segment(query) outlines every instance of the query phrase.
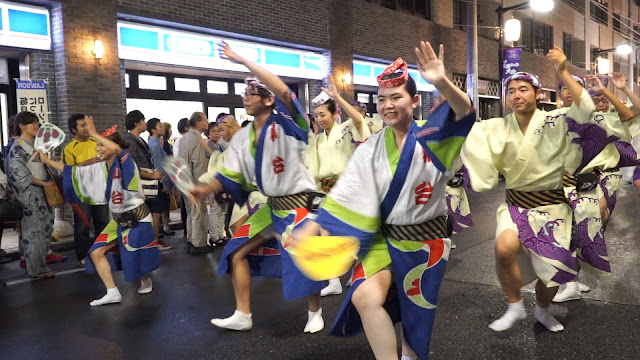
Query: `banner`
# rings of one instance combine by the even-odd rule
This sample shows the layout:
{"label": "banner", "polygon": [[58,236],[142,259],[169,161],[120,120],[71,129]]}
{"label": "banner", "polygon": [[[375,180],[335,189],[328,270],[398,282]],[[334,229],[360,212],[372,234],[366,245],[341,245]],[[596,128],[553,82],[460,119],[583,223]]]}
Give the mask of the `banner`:
{"label": "banner", "polygon": [[503,67],[502,80],[503,82],[509,77],[519,71],[521,55],[522,53],[522,48],[508,48],[503,50]]}
{"label": "banner", "polygon": [[36,114],[38,117],[41,124],[49,122],[49,115],[47,99],[47,84],[43,81],[34,81],[16,80],[16,87],[17,107],[19,112],[24,111],[28,111]]}

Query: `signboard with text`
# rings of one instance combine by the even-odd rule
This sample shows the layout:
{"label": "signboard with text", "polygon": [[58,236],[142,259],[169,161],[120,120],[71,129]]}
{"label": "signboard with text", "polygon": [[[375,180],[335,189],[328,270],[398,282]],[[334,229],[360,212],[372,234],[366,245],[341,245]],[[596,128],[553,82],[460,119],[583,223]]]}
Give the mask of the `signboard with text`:
{"label": "signboard with text", "polygon": [[503,56],[503,69],[502,80],[503,82],[512,75],[518,72],[520,67],[522,48],[508,48],[504,49]]}
{"label": "signboard with text", "polygon": [[16,83],[16,87],[17,107],[19,112],[24,111],[28,111],[36,114],[38,117],[41,124],[49,122],[49,115],[47,97],[47,84],[43,81],[30,81],[18,80]]}

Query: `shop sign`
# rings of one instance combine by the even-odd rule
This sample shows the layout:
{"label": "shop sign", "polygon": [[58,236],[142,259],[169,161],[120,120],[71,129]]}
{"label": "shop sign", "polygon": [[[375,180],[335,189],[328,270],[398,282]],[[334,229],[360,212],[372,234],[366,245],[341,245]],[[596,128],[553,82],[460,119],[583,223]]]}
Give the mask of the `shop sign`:
{"label": "shop sign", "polygon": [[16,47],[32,49],[51,50],[51,45],[50,28],[49,11],[45,8],[0,1],[0,46]]}
{"label": "shop sign", "polygon": [[[377,76],[382,73],[388,64],[392,64],[392,61],[381,63],[372,62],[360,60],[353,60],[353,83],[359,85],[378,86],[377,80]],[[417,70],[413,69],[409,69],[409,75],[413,78],[416,83],[418,91],[427,92],[432,92],[436,89],[434,86],[422,78]]]}
{"label": "shop sign", "polygon": [[18,111],[27,111],[37,114],[41,124],[49,122],[49,117],[47,97],[47,86],[45,81],[16,80],[16,94]]}
{"label": "shop sign", "polygon": [[123,21],[118,21],[119,55],[121,59],[194,67],[243,72],[249,72],[244,66],[232,63],[222,58],[217,44],[222,41],[229,43],[238,54],[278,75],[283,76],[311,79],[321,79],[325,77],[324,56],[316,52],[230,39],[218,36],[201,34]]}

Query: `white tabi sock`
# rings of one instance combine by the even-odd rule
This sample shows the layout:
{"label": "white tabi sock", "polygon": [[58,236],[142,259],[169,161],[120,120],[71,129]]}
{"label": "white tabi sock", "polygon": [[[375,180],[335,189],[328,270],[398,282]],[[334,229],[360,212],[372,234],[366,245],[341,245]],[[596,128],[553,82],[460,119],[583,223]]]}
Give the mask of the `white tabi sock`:
{"label": "white tabi sock", "polygon": [[308,311],[308,321],[304,329],[304,333],[315,333],[321,331],[324,327],[324,321],[322,315],[322,310],[321,307],[318,311],[314,312]]}
{"label": "white tabi sock", "polygon": [[521,320],[526,318],[526,311],[522,300],[515,303],[509,303],[507,310],[502,317],[496,320],[489,325],[490,328],[495,331],[503,331],[511,328],[516,321]]}
{"label": "white tabi sock", "polygon": [[90,302],[91,307],[92,306],[98,306],[108,304],[116,303],[120,303],[122,299],[122,297],[117,287],[112,288],[108,289],[106,295],[99,299],[94,300]]}
{"label": "white tabi sock", "polygon": [[410,356],[409,356],[402,354],[401,356],[401,360],[418,360],[417,355],[416,357]]}
{"label": "white tabi sock", "polygon": [[564,328],[562,324],[560,323],[549,313],[547,308],[542,308],[536,305],[534,309],[534,317],[548,329],[549,331],[556,332],[562,331]]}
{"label": "white tabi sock", "polygon": [[152,282],[151,278],[147,278],[145,281],[145,279],[141,279],[141,284],[138,290],[138,294],[147,294],[151,292],[152,290]]}
{"label": "white tabi sock", "polygon": [[227,329],[231,330],[242,331],[246,331],[252,329],[252,314],[246,314],[240,311],[236,310],[233,315],[227,318],[223,319],[211,319],[211,323],[216,326]]}

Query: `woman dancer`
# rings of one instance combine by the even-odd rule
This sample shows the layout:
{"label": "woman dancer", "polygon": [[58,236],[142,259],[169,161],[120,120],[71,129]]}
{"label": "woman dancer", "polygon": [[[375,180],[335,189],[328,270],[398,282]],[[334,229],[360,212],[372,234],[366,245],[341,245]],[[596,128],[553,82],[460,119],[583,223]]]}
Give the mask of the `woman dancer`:
{"label": "woman dancer", "polygon": [[102,161],[88,166],[66,166],[50,159],[40,151],[40,157],[47,164],[64,172],[64,197],[70,202],[83,202],[91,204],[108,204],[114,218],[99,235],[90,250],[85,269],[89,273],[97,272],[108,291],[106,295],[90,302],[91,307],[121,302],[122,297],[114,282],[112,270],[122,270],[126,281],[142,280],[138,291],[139,295],[152,292],[152,282],[148,274],[160,267],[160,256],[152,225],[151,214],[145,203],[137,167],[124,149],[128,148],[128,144],[116,131],[117,125],[100,134],[96,131],[92,116],[85,116],[85,120],[91,136],[98,141],[98,152]]}

